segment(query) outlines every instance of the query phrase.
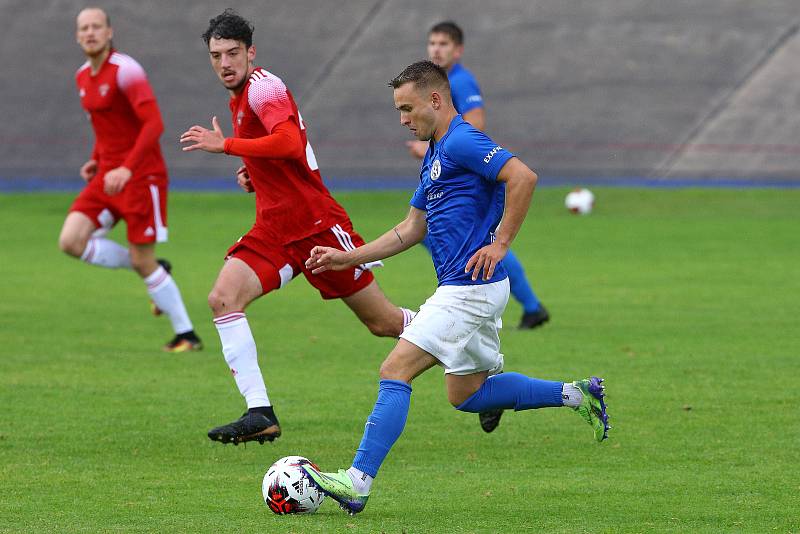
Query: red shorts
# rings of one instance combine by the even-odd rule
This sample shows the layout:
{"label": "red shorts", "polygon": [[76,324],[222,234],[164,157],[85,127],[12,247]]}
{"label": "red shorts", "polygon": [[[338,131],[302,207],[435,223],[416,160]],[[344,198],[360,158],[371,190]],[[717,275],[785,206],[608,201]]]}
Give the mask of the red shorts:
{"label": "red shorts", "polygon": [[93,220],[98,227],[112,227],[121,219],[126,221],[128,242],[135,244],[143,244],[167,241],[167,178],[163,175],[155,175],[133,179],[128,183],[118,195],[110,196],[104,192],[102,174],[98,172],[97,176],[89,182],[74,201],[69,210],[83,213]]}
{"label": "red shorts", "polygon": [[281,288],[302,272],[311,285],[318,289],[323,299],[345,298],[354,294],[369,285],[375,278],[369,269],[381,263],[377,262],[341,271],[327,271],[314,276],[304,263],[310,256],[310,251],[317,245],[337,248],[343,250],[350,250],[364,244],[360,235],[353,230],[350,220],[346,219],[328,230],[285,245],[276,244],[275,240],[267,233],[257,227],[253,228],[228,250],[227,257],[234,257],[243,261],[257,274],[262,286],[262,294]]}

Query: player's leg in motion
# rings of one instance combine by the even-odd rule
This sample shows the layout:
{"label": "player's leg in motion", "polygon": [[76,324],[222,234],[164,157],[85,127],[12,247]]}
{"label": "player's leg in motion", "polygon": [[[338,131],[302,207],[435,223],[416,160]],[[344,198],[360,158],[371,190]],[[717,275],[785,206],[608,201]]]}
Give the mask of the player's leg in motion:
{"label": "player's leg in motion", "polygon": [[66,218],[59,237],[59,248],[67,254],[90,264],[108,268],[119,268],[132,269],[129,249],[101,235],[94,235],[99,226],[87,215],[78,211],[71,211]]}
{"label": "player's leg in motion", "polygon": [[508,274],[511,294],[523,306],[523,314],[518,328],[527,329],[532,329],[542,325],[549,320],[549,315],[546,309],[541,303],[535,294],[528,280],[521,262],[510,249],[503,260],[503,264]]}
{"label": "player's leg in motion", "polygon": [[171,276],[155,259],[154,244],[137,245],[132,243],[129,249],[105,237],[105,232],[114,221],[110,217],[106,219],[109,225],[100,227],[87,215],[78,211],[73,211],[66,217],[59,239],[59,246],[62,251],[90,264],[108,268],[121,268],[134,270],[144,279],[151,297],[160,310],[169,316],[176,335],[163,349],[172,352],[202,349],[202,343],[196,335],[177,286]]}
{"label": "player's leg in motion", "polygon": [[247,403],[247,411],[237,421],[212,429],[207,433],[210,439],[224,443],[237,443],[255,440],[260,442],[271,441],[280,436],[281,430],[268,396],[262,374],[258,364],[256,345],[244,311],[248,304],[272,288],[262,288],[261,280],[247,263],[235,257],[230,257],[225,263],[208,298],[213,314],[215,325],[219,334],[225,359],[233,375],[238,388]]}
{"label": "player's leg in motion", "polygon": [[417,313],[405,308],[400,308],[391,303],[374,280],[369,285],[352,295],[341,299],[346,303],[373,335],[381,337],[398,337]]}
{"label": "player's leg in motion", "polygon": [[182,352],[198,350],[202,350],[202,343],[194,330],[179,289],[170,272],[165,268],[164,263],[156,260],[154,244],[131,244],[129,249],[131,265],[134,270],[141,276],[147,287],[148,294],[158,309],[169,317],[175,335],[173,339],[163,347],[166,352]]}
{"label": "player's leg in motion", "polygon": [[[381,367],[378,399],[367,421],[361,442],[351,467],[336,473],[323,473],[311,466],[302,467],[319,489],[339,502],[343,509],[352,514],[362,511],[369,497],[372,483],[387,454],[402,432],[408,414],[411,392],[411,380],[438,362],[435,358],[412,343],[402,339]],[[603,395],[602,380],[595,377],[570,383],[541,380],[516,373],[508,373],[487,377],[487,371],[463,375],[447,374],[448,400],[459,410],[473,413],[496,409],[526,410],[547,407],[569,406],[593,427],[595,439],[601,441],[606,438],[609,427]]]}

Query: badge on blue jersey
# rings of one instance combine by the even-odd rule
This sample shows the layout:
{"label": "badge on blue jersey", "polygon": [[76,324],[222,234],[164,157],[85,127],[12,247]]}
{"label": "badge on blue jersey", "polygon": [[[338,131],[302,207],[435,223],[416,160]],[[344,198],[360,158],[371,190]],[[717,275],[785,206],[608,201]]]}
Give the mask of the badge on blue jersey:
{"label": "badge on blue jersey", "polygon": [[507,277],[501,262],[490,280],[471,280],[471,274],[463,272],[467,262],[478,249],[493,242],[495,231],[503,214],[505,199],[505,185],[497,180],[497,176],[506,162],[514,156],[491,140],[487,135],[471,126],[459,114],[452,121],[446,134],[436,143],[432,143],[422,163],[419,185],[410,202],[412,206],[427,212],[428,241],[440,285],[469,285],[497,282]]}

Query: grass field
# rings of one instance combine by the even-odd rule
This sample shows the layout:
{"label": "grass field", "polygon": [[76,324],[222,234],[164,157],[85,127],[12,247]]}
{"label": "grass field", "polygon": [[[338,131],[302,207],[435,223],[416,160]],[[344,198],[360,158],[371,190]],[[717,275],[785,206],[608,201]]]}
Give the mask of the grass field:
{"label": "grass field", "polygon": [[[553,319],[546,327],[529,333],[514,330],[521,309],[510,303],[502,336],[507,368],[548,379],[570,380],[596,374],[606,378],[613,429],[609,440],[598,446],[588,426],[566,408],[507,414],[495,434],[480,431],[476,416],[455,411],[447,403],[440,371],[433,370],[415,382],[409,423],[379,475],[366,512],[350,518],[329,501],[314,516],[275,517],[261,501],[260,478],[274,459],[291,454],[306,455],[328,470],[349,465],[377,391],[377,368],[394,342],[372,337],[340,302],[322,302],[302,278],[248,309],[264,374],[285,434],[273,444],[224,447],[205,438],[208,428],[238,417],[244,406],[224,362],[205,301],[227,246],[250,226],[253,199],[243,194],[172,194],[169,243],[159,253],[169,258],[206,351],[168,356],[158,349],[170,336],[167,319],[150,317],[144,285],[132,274],[90,267],[59,253],[56,240],[71,194],[4,195],[0,197],[0,531],[463,532],[800,532],[800,321],[800,190],[671,190],[598,188],[596,213],[588,217],[572,217],[562,207],[563,189],[541,189],[515,247]],[[435,280],[428,256],[421,248],[389,260],[377,276],[385,292],[397,303],[415,308],[435,289]],[[409,193],[339,193],[363,236],[373,238],[405,215]]]}

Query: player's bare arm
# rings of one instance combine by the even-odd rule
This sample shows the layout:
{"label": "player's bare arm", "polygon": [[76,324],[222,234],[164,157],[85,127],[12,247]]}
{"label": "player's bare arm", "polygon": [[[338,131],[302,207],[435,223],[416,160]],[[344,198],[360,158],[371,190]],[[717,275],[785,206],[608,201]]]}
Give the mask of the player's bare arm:
{"label": "player's bare arm", "polygon": [[346,269],[356,265],[384,259],[404,251],[423,240],[427,232],[426,215],[424,211],[411,207],[409,213],[405,219],[393,228],[378,238],[366,244],[348,252],[330,247],[317,246],[312,249],[310,257],[306,262],[306,267],[312,269],[312,274],[318,274],[329,270],[338,271]]}
{"label": "player's bare arm", "polygon": [[527,214],[538,177],[531,169],[515,157],[506,162],[498,175],[497,180],[506,183],[506,200],[502,222],[496,233],[494,242],[478,250],[468,261],[465,268],[465,272],[472,272],[472,280],[477,280],[483,270],[483,280],[489,280],[493,276],[496,266],[505,256],[513,240],[516,236]]}
{"label": "player's bare arm", "polygon": [[180,143],[184,144],[193,143],[181,149],[186,152],[196,150],[202,150],[211,153],[223,153],[225,138],[219,124],[217,117],[213,116],[211,123],[212,129],[208,129],[198,125],[194,125],[181,135],[180,139]]}
{"label": "player's bare arm", "polygon": [[485,125],[485,112],[484,108],[480,107],[478,108],[474,108],[462,114],[462,118],[467,122],[468,122],[474,127],[479,130],[484,131]]}

